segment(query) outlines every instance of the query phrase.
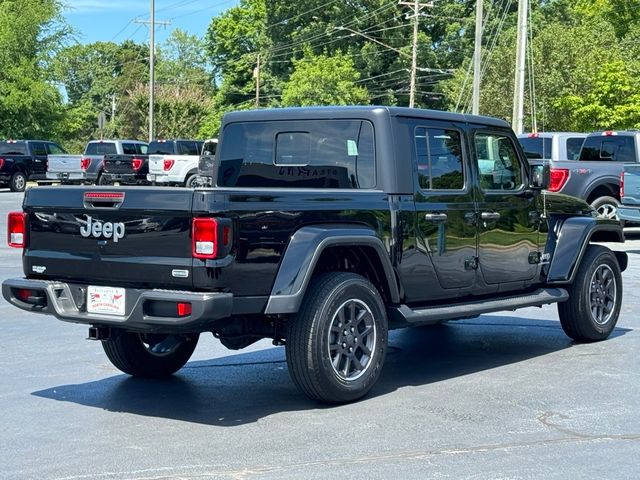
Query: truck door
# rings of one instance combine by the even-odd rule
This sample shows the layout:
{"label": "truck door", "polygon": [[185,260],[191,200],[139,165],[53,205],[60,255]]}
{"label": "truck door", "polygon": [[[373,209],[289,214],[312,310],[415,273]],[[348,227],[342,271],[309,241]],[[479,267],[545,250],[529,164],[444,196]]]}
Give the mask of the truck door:
{"label": "truck door", "polygon": [[[474,286],[476,276],[475,265],[477,254],[475,219],[475,204],[467,152],[463,140],[463,129],[452,123],[428,121],[428,124],[416,124],[414,131],[415,152],[414,167],[417,171],[415,201],[417,216],[416,223],[418,230],[416,247],[427,255],[433,265],[438,281],[442,289],[456,291]],[[436,285],[424,285],[425,293],[435,296]]]}
{"label": "truck door", "polygon": [[517,154],[512,135],[505,131],[474,130],[472,145],[479,181],[478,203],[479,271],[487,284],[501,284],[531,280],[538,270],[538,231],[539,217],[535,204],[535,197],[527,190],[525,170],[528,166]]}
{"label": "truck door", "polygon": [[33,170],[32,174],[31,179],[46,179],[47,163],[47,152],[45,144],[42,142],[31,142],[30,147],[33,158]]}

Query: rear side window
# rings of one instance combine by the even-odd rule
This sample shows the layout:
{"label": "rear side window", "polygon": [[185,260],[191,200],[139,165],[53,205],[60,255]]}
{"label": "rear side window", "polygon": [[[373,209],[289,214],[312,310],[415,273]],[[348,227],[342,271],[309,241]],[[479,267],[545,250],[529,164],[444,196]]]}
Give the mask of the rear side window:
{"label": "rear side window", "polygon": [[216,153],[218,144],[217,141],[207,141],[203,143],[202,150],[202,155],[215,155]]}
{"label": "rear side window", "polygon": [[580,157],[580,161],[602,161],[625,162],[635,162],[634,141],[633,137],[623,136],[593,136],[586,139],[581,150]]}
{"label": "rear side window", "polygon": [[464,186],[463,162],[461,136],[459,132],[455,130],[419,127],[415,130],[416,157],[420,189],[427,190],[462,190]]}
{"label": "rear side window", "polygon": [[124,143],[122,144],[123,154],[128,155],[134,155],[139,152],[136,151],[136,144]]}
{"label": "rear side window", "polygon": [[174,155],[174,141],[152,141],[148,147],[148,153],[151,155]]}
{"label": "rear side window", "polygon": [[22,142],[18,143],[10,142],[0,142],[0,155],[27,155],[26,143]]}
{"label": "rear side window", "polygon": [[134,144],[135,146],[136,154],[145,155],[148,153],[148,145],[140,143]]}
{"label": "rear side window", "polygon": [[100,155],[117,154],[116,144],[112,142],[92,142],[87,145],[85,151],[85,155]]}
{"label": "rear side window", "polygon": [[232,187],[310,188],[339,188],[343,189],[372,188],[376,186],[373,127],[370,122],[359,120],[308,120],[310,121],[256,122],[236,123],[227,125],[219,154],[220,164],[217,182],[219,186]]}
{"label": "rear side window", "polygon": [[552,151],[552,138],[530,137],[527,138],[520,138],[518,139],[524,150],[528,159],[551,159]]}
{"label": "rear side window", "polygon": [[178,147],[178,155],[200,155],[200,149],[198,148],[198,144],[194,141],[177,141]]}
{"label": "rear side window", "polygon": [[566,146],[567,150],[567,154],[568,160],[578,160],[582,146],[585,140],[583,137],[568,137]]}

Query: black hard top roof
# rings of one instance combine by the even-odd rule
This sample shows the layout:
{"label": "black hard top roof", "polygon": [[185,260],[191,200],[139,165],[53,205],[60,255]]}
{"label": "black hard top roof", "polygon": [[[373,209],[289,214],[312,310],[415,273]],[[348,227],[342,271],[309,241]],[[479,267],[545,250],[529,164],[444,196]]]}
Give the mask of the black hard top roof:
{"label": "black hard top roof", "polygon": [[320,119],[361,118],[372,119],[383,116],[419,118],[480,124],[499,127],[511,127],[506,121],[491,117],[471,115],[435,110],[400,107],[374,106],[330,106],[326,107],[295,107],[275,109],[265,109],[238,111],[225,114],[223,121],[225,123],[248,121],[267,121],[300,120],[313,118]]}

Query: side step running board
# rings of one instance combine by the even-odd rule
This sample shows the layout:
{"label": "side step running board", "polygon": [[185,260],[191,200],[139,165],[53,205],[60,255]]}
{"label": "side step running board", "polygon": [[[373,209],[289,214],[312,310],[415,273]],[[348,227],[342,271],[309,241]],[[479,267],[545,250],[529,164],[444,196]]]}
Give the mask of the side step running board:
{"label": "side step running board", "polygon": [[505,297],[496,299],[489,299],[444,306],[422,307],[416,311],[407,306],[391,307],[387,310],[391,323],[425,325],[437,323],[444,320],[451,320],[472,317],[482,314],[500,311],[511,310],[527,307],[563,302],[569,298],[568,292],[561,288],[544,288],[526,295]]}

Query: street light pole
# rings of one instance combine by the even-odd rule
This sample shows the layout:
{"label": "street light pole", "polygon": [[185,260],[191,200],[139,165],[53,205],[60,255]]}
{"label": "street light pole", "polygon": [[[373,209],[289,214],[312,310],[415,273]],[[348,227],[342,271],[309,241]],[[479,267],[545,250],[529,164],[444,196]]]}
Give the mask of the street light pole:
{"label": "street light pole", "polygon": [[149,143],[154,139],[154,117],[155,83],[155,0],[150,0],[150,10],[151,8],[150,17],[150,71],[149,104]]}

